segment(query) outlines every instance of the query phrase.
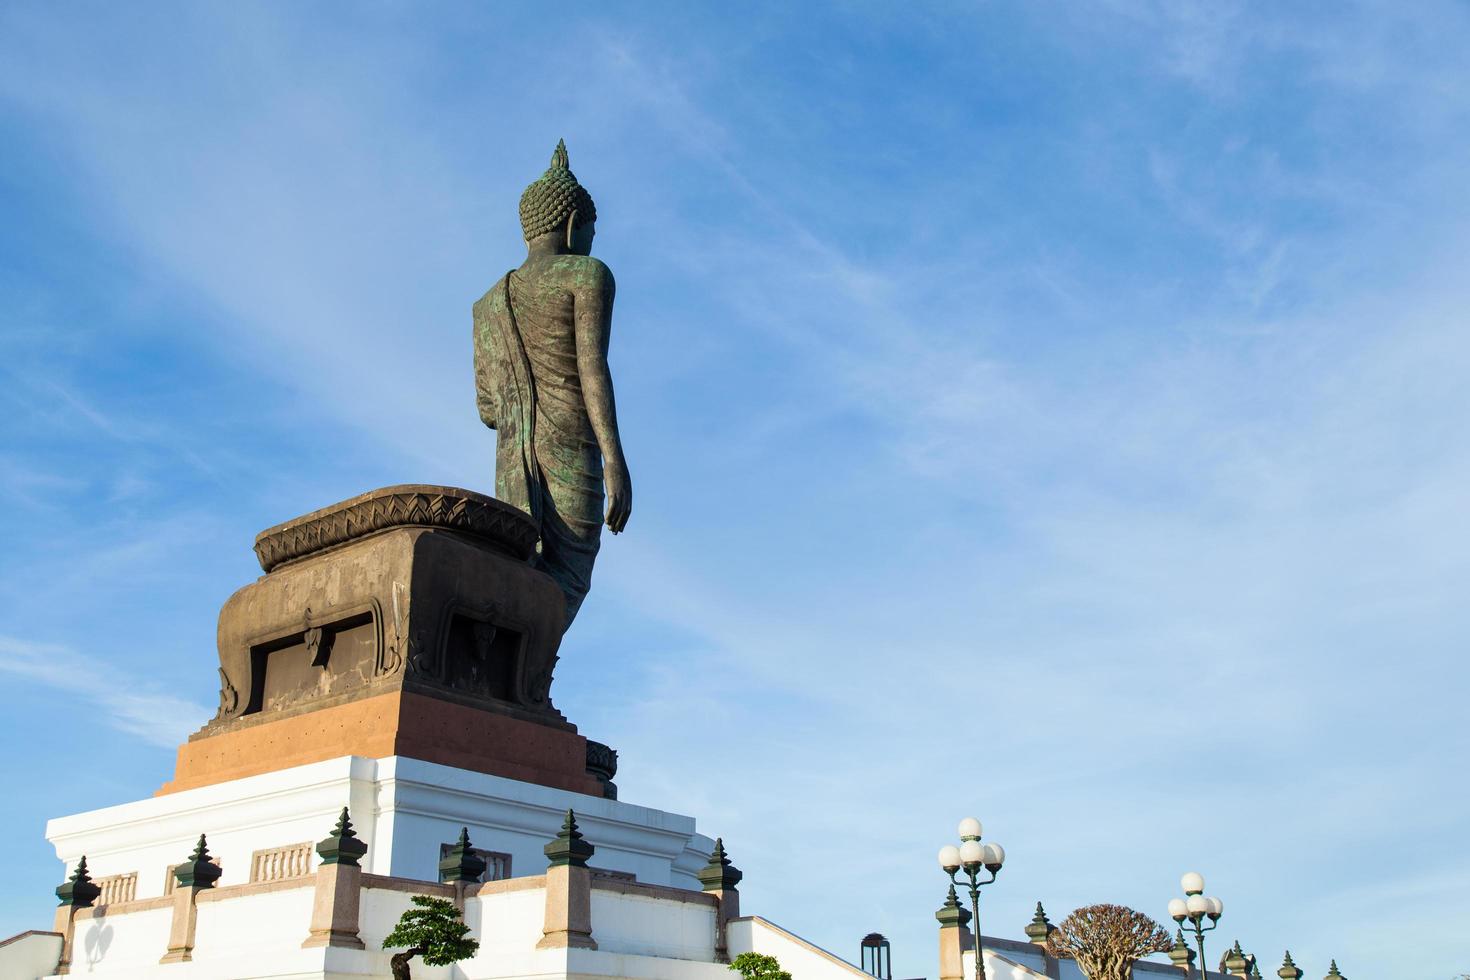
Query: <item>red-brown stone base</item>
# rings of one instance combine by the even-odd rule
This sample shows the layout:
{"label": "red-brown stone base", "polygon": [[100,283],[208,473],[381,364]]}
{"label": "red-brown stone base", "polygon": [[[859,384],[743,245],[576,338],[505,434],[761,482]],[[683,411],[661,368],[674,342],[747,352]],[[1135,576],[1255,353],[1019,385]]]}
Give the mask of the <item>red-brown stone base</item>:
{"label": "red-brown stone base", "polygon": [[586,739],[576,733],[413,693],[394,691],[186,742],[179,747],[175,778],[158,789],[157,796],[348,755],[379,758],[396,755],[601,797],[603,789],[596,778],[586,773]]}

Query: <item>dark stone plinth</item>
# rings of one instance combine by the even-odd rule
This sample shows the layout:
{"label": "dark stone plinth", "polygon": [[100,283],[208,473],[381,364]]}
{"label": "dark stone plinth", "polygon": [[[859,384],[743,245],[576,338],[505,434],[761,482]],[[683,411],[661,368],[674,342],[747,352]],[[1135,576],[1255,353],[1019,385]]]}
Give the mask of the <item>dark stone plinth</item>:
{"label": "dark stone plinth", "polygon": [[220,614],[218,638],[222,684],[219,714],[199,735],[213,734],[241,723],[401,689],[573,730],[550,702],[550,683],[561,636],[563,599],[555,583],[527,563],[529,518],[510,506],[469,491],[443,487],[398,486],[369,493],[268,530],[257,539],[257,550],[273,571],[232,595]]}
{"label": "dark stone plinth", "polygon": [[234,594],[221,610],[218,633],[221,686],[219,712],[181,748],[176,776],[164,792],[349,754],[379,757],[393,753],[600,795],[603,787],[586,770],[586,742],[551,703],[550,688],[565,619],[565,596],[549,576],[530,566],[536,535],[529,518],[511,506],[465,489],[414,485],[380,489],[272,528],[258,536],[256,549],[267,574]]}
{"label": "dark stone plinth", "polygon": [[532,517],[512,505],[472,491],[432,485],[400,485],[372,491],[272,527],[258,534],[254,549],[263,570],[269,573],[282,565],[388,528],[407,526],[435,527],[457,531],[519,560],[529,560],[535,549],[538,534]]}

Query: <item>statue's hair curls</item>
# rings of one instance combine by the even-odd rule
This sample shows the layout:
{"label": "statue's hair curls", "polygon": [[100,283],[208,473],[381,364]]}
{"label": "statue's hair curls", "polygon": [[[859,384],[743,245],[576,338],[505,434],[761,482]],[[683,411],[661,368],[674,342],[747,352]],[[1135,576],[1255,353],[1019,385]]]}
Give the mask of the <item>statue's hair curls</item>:
{"label": "statue's hair curls", "polygon": [[540,236],[563,228],[569,216],[575,212],[574,228],[596,221],[596,210],[591,196],[569,169],[568,154],[563,140],[559,140],[551,159],[551,164],[541,177],[527,187],[520,198],[519,209],[524,239],[528,241]]}

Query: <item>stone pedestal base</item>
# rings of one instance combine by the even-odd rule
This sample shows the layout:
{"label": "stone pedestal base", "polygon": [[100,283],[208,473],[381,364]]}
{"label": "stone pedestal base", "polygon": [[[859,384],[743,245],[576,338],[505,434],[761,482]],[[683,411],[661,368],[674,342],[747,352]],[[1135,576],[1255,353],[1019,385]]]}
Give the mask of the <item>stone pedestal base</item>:
{"label": "stone pedestal base", "polygon": [[179,750],[175,777],[159,791],[169,793],[344,756],[405,757],[591,795],[611,795],[615,754],[596,744],[589,760],[588,743],[552,704],[549,688],[565,621],[565,598],[552,579],[534,566],[536,528],[529,517],[512,506],[470,491],[429,485],[401,485],[363,494],[261,532],[255,549],[266,575],[234,593],[221,610],[218,628],[220,711]]}

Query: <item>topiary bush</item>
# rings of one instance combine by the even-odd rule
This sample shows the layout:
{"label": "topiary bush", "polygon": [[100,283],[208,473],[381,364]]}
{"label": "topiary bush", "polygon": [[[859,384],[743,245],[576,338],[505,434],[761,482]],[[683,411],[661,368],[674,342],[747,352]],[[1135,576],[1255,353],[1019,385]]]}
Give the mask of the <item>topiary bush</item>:
{"label": "topiary bush", "polygon": [[405,951],[392,955],[390,964],[394,980],[411,980],[409,960],[415,956],[421,956],[426,964],[436,966],[447,965],[473,956],[479,947],[478,941],[467,937],[470,928],[463,922],[460,912],[453,903],[445,899],[415,895],[410,899],[415,907],[405,911],[396,925],[383,942],[383,949],[406,947]]}
{"label": "topiary bush", "polygon": [[750,952],[737,955],[730,965],[730,969],[739,973],[744,980],[792,980],[791,974],[781,968],[777,959],[772,956]]}

